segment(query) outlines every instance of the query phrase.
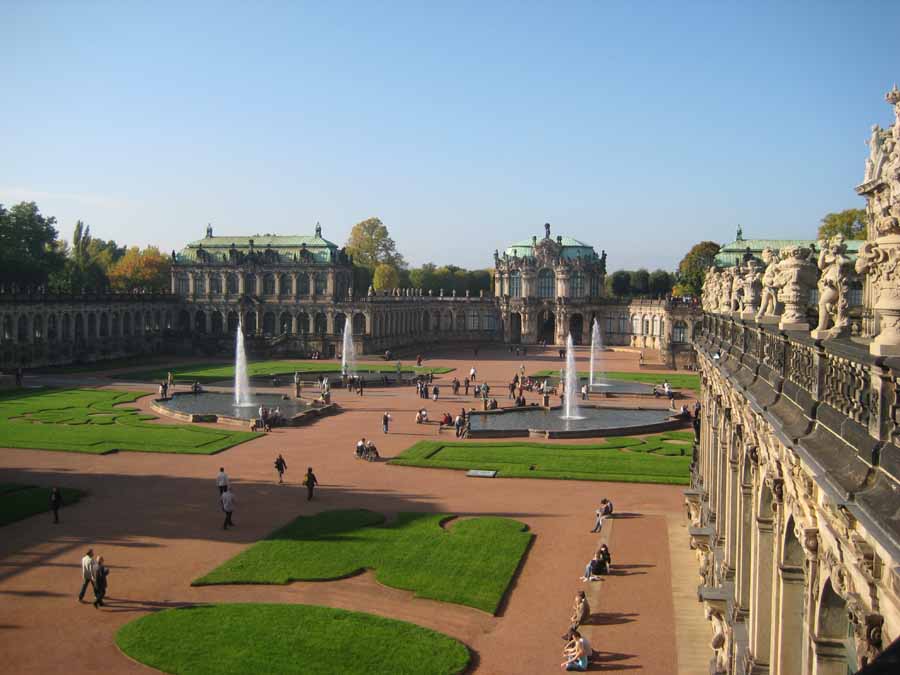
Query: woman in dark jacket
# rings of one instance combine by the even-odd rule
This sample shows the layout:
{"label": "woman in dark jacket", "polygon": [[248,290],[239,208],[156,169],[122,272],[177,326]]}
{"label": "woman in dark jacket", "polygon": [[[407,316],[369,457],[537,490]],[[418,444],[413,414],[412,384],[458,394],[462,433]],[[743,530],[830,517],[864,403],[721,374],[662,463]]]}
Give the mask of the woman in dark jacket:
{"label": "woman in dark jacket", "polygon": [[107,577],[109,573],[108,569],[104,564],[104,560],[101,555],[97,560],[94,566],[93,577],[93,583],[95,596],[95,600],[94,604],[95,608],[103,605],[103,600],[106,594],[107,588]]}

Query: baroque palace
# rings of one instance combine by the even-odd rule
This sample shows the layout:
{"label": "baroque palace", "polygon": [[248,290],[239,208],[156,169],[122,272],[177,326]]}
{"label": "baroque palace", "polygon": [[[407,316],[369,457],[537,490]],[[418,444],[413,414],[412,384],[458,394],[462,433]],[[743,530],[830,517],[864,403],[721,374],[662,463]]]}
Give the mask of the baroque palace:
{"label": "baroque palace", "polygon": [[[702,415],[690,489],[685,493],[692,547],[697,551],[700,578],[699,595],[713,630],[711,672],[792,675],[847,675],[872,662],[900,633],[900,306],[900,91],[896,87],[886,95],[896,117],[890,129],[873,128],[863,183],[856,190],[867,199],[868,235],[854,256],[840,237],[818,243],[815,250],[799,243],[761,250],[760,260],[750,254],[728,269],[710,268],[704,284],[702,324],[693,338],[702,381]],[[863,306],[854,319],[852,294],[861,295]]]}
{"label": "baroque palace", "polygon": [[235,332],[242,325],[249,350],[256,355],[306,355],[316,350],[327,357],[335,356],[346,324],[352,333],[357,353],[381,353],[389,349],[452,342],[534,344],[563,344],[570,331],[578,344],[589,340],[593,321],[598,320],[606,343],[660,351],[664,361],[672,366],[694,365],[690,340],[700,320],[697,305],[661,300],[616,301],[605,296],[606,254],[598,256],[591,246],[560,236],[552,239],[548,223],[543,236],[507,248],[502,258],[495,253],[494,295],[465,296],[407,288],[353,295],[353,262],[345,251],[323,237],[320,225],[312,236],[216,236],[208,226],[205,237],[172,254],[171,292],[163,295],[58,296],[0,293],[0,367],[31,366],[93,360],[145,353],[224,354],[232,352]]}

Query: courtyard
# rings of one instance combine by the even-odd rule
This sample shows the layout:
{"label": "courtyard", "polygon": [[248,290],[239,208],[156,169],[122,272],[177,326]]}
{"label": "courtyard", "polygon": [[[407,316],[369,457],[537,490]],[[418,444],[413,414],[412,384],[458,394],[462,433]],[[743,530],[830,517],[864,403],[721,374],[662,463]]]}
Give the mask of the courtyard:
{"label": "courtyard", "polygon": [[[179,626],[191,625],[207,647],[226,634],[162,611],[199,606],[224,627],[244,621],[259,641],[290,619],[284,612],[355,611],[335,619],[339,634],[358,642],[368,635],[395,635],[400,642],[424,640],[434,658],[429,668],[407,669],[422,654],[398,652],[394,672],[546,673],[557,669],[575,591],[586,590],[594,613],[584,629],[598,655],[590,669],[613,672],[694,673],[705,664],[707,632],[692,596],[694,554],[688,550],[679,485],[603,481],[604,462],[594,466],[587,453],[628,453],[612,472],[642,471],[630,462],[658,463],[665,482],[685,482],[691,437],[680,431],[633,438],[594,438],[505,443],[458,439],[435,423],[415,424],[415,411],[425,407],[431,419],[481,403],[470,396],[452,394],[448,382],[475,367],[498,395],[524,360],[497,346],[474,356],[470,348],[427,353],[423,366],[445,371],[434,378],[443,393],[437,402],[417,398],[414,386],[371,387],[362,397],[335,386],[332,397],[344,412],[300,428],[279,427],[207,456],[171,447],[170,452],[50,452],[24,447],[4,449],[0,483],[80,490],[81,500],[62,509],[58,526],[47,512],[2,527],[0,589],[6,601],[2,630],[8,667],[21,673],[65,668],[68,672],[148,672],[125,654],[170,672],[216,672],[214,661],[192,658],[188,646],[179,646]],[[237,432],[222,424],[183,425],[151,414],[147,388],[127,383],[129,368],[110,371],[47,376],[54,386],[75,389],[91,384],[101,417],[129,416],[153,429],[181,428],[211,434]],[[354,651],[353,664],[315,666],[328,651],[299,621],[298,635],[282,636],[311,659],[303,672],[388,672],[380,649]],[[80,557],[92,546],[110,567],[108,603],[99,610],[76,601]],[[228,472],[236,497],[233,529],[223,531],[215,479],[220,465]],[[579,580],[585,564],[601,541],[613,552],[613,574],[588,584]],[[44,424],[89,421],[82,392],[54,412],[39,412]],[[624,349],[606,354],[609,371],[639,373],[637,351]],[[529,372],[554,369],[560,362],[554,350],[536,350],[524,361]],[[463,468],[490,468],[507,445],[515,449],[495,479],[467,477]],[[601,497],[613,499],[616,513],[599,535],[589,533]],[[384,462],[356,460],[353,450],[359,437],[375,440]],[[313,467],[320,484],[311,502],[301,482],[307,466]],[[667,406],[665,401],[632,400],[618,397],[614,406]],[[272,462],[280,452],[289,464],[280,486]],[[266,665],[290,662],[281,645]],[[393,416],[389,434],[382,434],[381,417],[386,410]],[[247,672],[254,662],[249,656],[230,671]],[[455,643],[466,646],[470,659],[463,666]],[[578,368],[587,369],[587,350],[578,351]],[[392,621],[368,628],[371,614]],[[23,400],[49,396],[28,388]],[[423,628],[442,634],[408,637]],[[26,379],[29,388],[42,384],[38,375]],[[689,387],[677,404],[692,402]],[[153,626],[130,622],[155,617]]]}

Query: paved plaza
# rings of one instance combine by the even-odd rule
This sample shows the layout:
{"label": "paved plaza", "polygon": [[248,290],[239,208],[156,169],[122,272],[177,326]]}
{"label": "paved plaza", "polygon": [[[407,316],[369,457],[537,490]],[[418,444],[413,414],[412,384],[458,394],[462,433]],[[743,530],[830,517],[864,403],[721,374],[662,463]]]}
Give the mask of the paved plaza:
{"label": "paved plaza", "polygon": [[[418,398],[413,387],[367,388],[362,398],[335,386],[334,398],[344,411],[303,428],[278,428],[262,437],[208,457],[127,452],[100,455],[13,449],[2,449],[0,482],[77,488],[90,493],[80,503],[62,510],[58,526],[47,513],[3,527],[0,539],[0,641],[6,673],[152,672],[121,654],[114,642],[117,628],[152,611],[198,603],[229,602],[308,603],[368,612],[432,628],[464,642],[474,654],[471,673],[546,673],[559,671],[562,642],[576,591],[587,588],[594,616],[586,632],[598,656],[591,671],[661,674],[703,672],[707,666],[709,632],[696,599],[696,564],[688,548],[681,487],[584,481],[468,478],[460,471],[404,467],[356,460],[352,451],[359,437],[374,439],[383,458],[392,458],[417,441],[438,438],[438,424],[415,425],[415,411],[425,406],[431,419],[477,405],[475,398],[452,395],[448,382],[474,365],[504,404],[505,386],[524,360],[527,372],[560,367],[555,348],[518,358],[500,347],[482,349],[476,359],[470,348],[427,354],[425,365],[451,366],[456,371],[435,378],[442,392],[438,402]],[[193,587],[189,584],[300,514],[361,507],[390,515],[405,511],[446,512],[462,516],[497,515],[525,522],[535,536],[496,616],[464,606],[414,598],[412,593],[377,584],[371,571],[339,581],[291,583],[285,586],[227,586]],[[77,602],[81,558],[89,547],[105,557],[110,569],[108,605],[100,610]],[[222,465],[231,479],[237,500],[232,530],[222,531],[215,476]],[[47,383],[150,390],[149,386],[118,382],[113,371],[106,380],[99,373],[43,376]],[[578,579],[600,540],[610,544],[614,573],[588,585]],[[606,370],[638,371],[638,351],[624,349],[606,353]],[[594,510],[603,496],[614,500],[616,512],[599,537],[590,533]],[[307,466],[312,466],[321,484],[312,503],[300,483]],[[278,485],[272,462],[280,452],[288,462],[285,485]],[[667,406],[663,399],[615,399],[615,405]],[[381,433],[381,415],[388,410],[394,419],[389,434]],[[149,412],[152,395],[138,400],[140,409]],[[587,370],[587,350],[581,350],[578,366]],[[40,384],[37,375],[25,384]]]}

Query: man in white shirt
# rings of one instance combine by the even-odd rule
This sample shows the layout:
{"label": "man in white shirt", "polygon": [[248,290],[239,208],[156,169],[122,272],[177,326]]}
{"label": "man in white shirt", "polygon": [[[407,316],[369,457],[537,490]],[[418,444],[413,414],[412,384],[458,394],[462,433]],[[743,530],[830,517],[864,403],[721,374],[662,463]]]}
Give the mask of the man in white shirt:
{"label": "man in white shirt", "polygon": [[476,378],[476,374],[477,372],[475,367],[473,366],[470,371],[470,380],[474,382]]}
{"label": "man in white shirt", "polygon": [[83,602],[83,600],[88,584],[92,584],[93,568],[94,564],[93,555],[93,550],[89,549],[81,560],[82,578],[83,583],[78,598],[79,602]]}
{"label": "man in white shirt", "polygon": [[234,526],[232,520],[233,506],[236,500],[233,493],[230,489],[230,486],[226,486],[225,491],[221,494],[220,499],[225,516],[223,527],[223,529],[228,529],[229,526]]}
{"label": "man in white shirt", "polygon": [[216,481],[220,494],[220,495],[225,492],[229,485],[229,479],[222,466],[220,468]]}

